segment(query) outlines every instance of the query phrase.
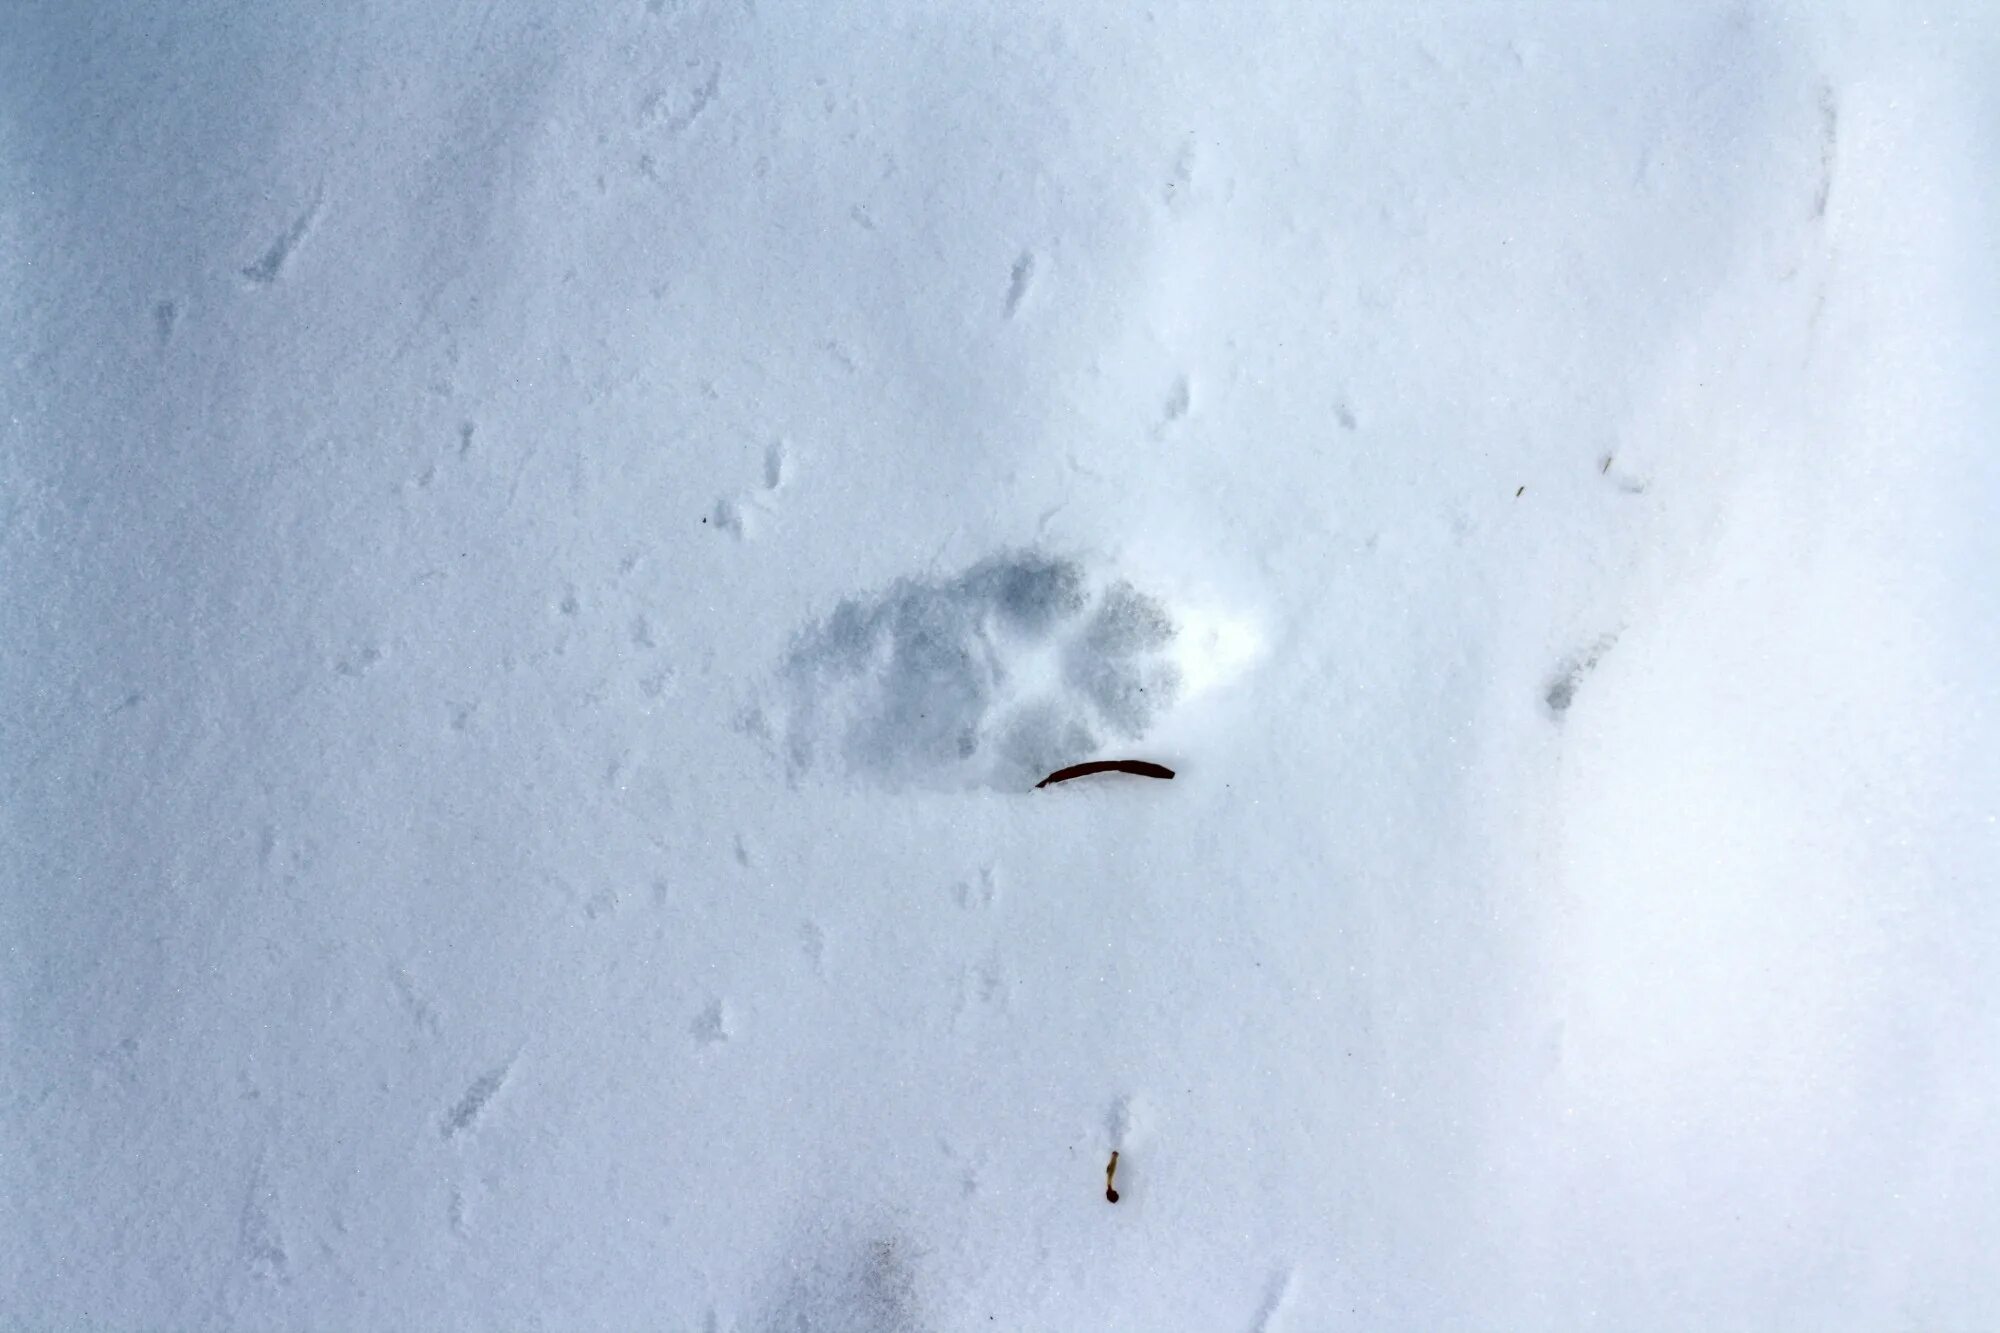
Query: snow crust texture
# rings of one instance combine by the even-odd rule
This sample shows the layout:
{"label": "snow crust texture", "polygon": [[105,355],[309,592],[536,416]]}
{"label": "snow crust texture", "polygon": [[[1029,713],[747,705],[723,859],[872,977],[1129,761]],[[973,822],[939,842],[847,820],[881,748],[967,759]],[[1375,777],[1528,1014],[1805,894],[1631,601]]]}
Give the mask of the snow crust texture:
{"label": "snow crust texture", "polygon": [[1181,693],[1181,670],[1170,654],[1178,630],[1168,606],[1121,578],[1100,576],[1075,559],[1027,551],[996,555],[949,579],[901,579],[879,593],[848,599],[800,633],[779,668],[779,707],[786,760],[794,773],[840,771],[891,785],[980,786],[1023,790],[1055,767],[1089,757],[1108,741],[1139,741]]}

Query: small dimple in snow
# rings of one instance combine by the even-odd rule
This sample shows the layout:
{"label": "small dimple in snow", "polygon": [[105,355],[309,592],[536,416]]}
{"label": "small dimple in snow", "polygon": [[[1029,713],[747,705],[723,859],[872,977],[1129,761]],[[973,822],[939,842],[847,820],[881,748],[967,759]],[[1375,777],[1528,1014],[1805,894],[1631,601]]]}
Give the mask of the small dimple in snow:
{"label": "small dimple in snow", "polygon": [[726,497],[718,500],[712,514],[712,525],[719,530],[727,532],[740,539],[746,534],[745,514],[742,506],[736,501]]}
{"label": "small dimple in snow", "polygon": [[679,95],[665,90],[657,91],[647,96],[640,109],[640,121],[642,125],[659,127],[668,137],[677,136],[689,129],[702,115],[719,91],[721,69],[719,65],[711,68],[701,83]]}
{"label": "small dimple in snow", "polygon": [[268,1279],[282,1278],[290,1260],[276,1218],[277,1197],[266,1181],[264,1166],[261,1159],[253,1172],[239,1220],[239,1250],[248,1268],[257,1276]]}
{"label": "small dimple in snow", "polygon": [[1142,1106],[1134,1096],[1126,1095],[1116,1099],[1108,1110],[1106,1118],[1106,1128],[1111,1146],[1115,1148],[1129,1148],[1133,1146],[1143,1126],[1144,1116]]}
{"label": "small dimple in snow", "polygon": [[1572,705],[1581,682],[1596,668],[1603,657],[1616,643],[1616,635],[1607,635],[1583,652],[1558,664],[1545,689],[1544,702],[1552,715],[1559,719]]}
{"label": "small dimple in snow", "polygon": [[513,1060],[509,1060],[479,1076],[446,1112],[440,1122],[440,1136],[449,1140],[473,1128],[489,1104],[505,1083],[511,1072]]}
{"label": "small dimple in snow", "polygon": [[715,1000],[705,1007],[690,1024],[690,1032],[697,1042],[705,1047],[727,1042],[733,1034],[732,1014],[722,1000]]}
{"label": "small dimple in snow", "polygon": [[335,669],[338,674],[349,677],[358,677],[369,671],[381,660],[382,654],[380,649],[372,645],[365,645],[354,652],[344,656],[336,661]]}
{"label": "small dimple in snow", "polygon": [[1275,1333],[1289,1304],[1296,1281],[1296,1269],[1286,1268],[1274,1273],[1267,1284],[1263,1301],[1250,1328],[1252,1333]]}
{"label": "small dimple in snow", "polygon": [[321,188],[317,187],[308,204],[287,229],[278,235],[256,261],[240,270],[242,276],[255,286],[268,287],[275,283],[299,246],[311,231],[317,221],[323,197]]}
{"label": "small dimple in snow", "polygon": [[414,1025],[421,1031],[434,1036],[439,1033],[439,1025],[434,1010],[418,990],[415,981],[404,966],[398,963],[392,963],[389,970],[391,983]]}
{"label": "small dimple in snow", "polygon": [[1023,251],[1013,263],[1004,309],[1006,318],[1011,319],[1018,313],[1029,291],[1035,277],[1036,263],[1033,252]]}

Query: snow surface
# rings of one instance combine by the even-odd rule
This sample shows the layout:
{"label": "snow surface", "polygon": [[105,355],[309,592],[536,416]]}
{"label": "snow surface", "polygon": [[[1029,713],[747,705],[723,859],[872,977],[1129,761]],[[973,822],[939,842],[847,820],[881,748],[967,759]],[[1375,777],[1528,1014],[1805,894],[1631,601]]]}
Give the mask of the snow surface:
{"label": "snow surface", "polygon": [[[823,4],[795,0],[159,5],[13,0],[0,40],[0,1323],[30,1327],[896,1329],[2000,1327],[2000,581],[2000,155],[1991,7],[1812,5]],[[1038,768],[1111,755],[1180,770],[1030,789]]]}

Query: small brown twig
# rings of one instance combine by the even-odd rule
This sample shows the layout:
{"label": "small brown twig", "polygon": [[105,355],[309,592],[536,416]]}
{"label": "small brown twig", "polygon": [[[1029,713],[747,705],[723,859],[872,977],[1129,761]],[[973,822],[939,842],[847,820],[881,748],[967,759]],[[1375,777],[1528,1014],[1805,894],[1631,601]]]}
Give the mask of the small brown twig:
{"label": "small brown twig", "polygon": [[1119,1202],[1120,1196],[1114,1184],[1114,1180],[1119,1158],[1118,1150],[1113,1150],[1106,1171],[1106,1189],[1105,1194],[1107,1201],[1113,1204]]}
{"label": "small brown twig", "polygon": [[1092,761],[1058,769],[1036,784],[1037,789],[1083,776],[1105,772],[1120,772],[1160,779],[1172,779],[1175,775],[1173,770],[1149,761],[1127,759]]}

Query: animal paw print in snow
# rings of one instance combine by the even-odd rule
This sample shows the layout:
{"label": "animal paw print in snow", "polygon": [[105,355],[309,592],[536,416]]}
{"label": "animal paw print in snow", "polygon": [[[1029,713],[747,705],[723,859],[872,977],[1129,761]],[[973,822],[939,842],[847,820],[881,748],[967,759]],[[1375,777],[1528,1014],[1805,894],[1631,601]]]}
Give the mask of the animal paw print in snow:
{"label": "animal paw print in snow", "polygon": [[1169,654],[1177,629],[1167,606],[1123,580],[1098,581],[1077,561],[1030,552],[995,556],[946,581],[902,579],[880,594],[843,601],[827,618],[801,631],[781,665],[770,706],[793,771],[845,771],[891,785],[1028,787],[1052,768],[1088,757],[1108,740],[1137,741],[1180,694],[1180,670]]}

